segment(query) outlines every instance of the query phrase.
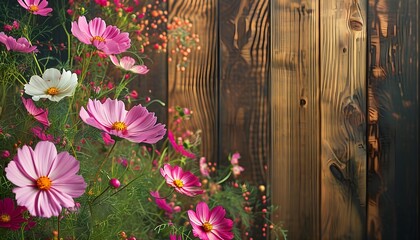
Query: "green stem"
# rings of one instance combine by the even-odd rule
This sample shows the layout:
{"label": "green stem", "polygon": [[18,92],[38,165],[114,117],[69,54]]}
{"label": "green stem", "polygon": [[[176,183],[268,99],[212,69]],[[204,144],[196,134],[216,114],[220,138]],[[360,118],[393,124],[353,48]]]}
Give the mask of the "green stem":
{"label": "green stem", "polygon": [[229,179],[229,178],[231,175],[232,171],[228,171],[230,172],[226,175],[228,176],[226,176],[215,184],[219,185],[222,184],[224,182]]}
{"label": "green stem", "polygon": [[35,53],[32,54],[32,55],[36,64],[37,67],[41,75],[42,75],[43,72],[41,67],[36,57]]}
{"label": "green stem", "polygon": [[115,140],[115,141],[111,148],[108,152],[98,169],[95,175],[95,179],[93,181],[95,184],[99,176],[99,174],[101,170],[111,153],[115,147],[118,141],[119,140]]}
{"label": "green stem", "polygon": [[91,201],[91,205],[92,204],[100,197],[109,189],[110,189],[110,186],[106,186],[108,187],[106,188],[97,196]]}
{"label": "green stem", "polygon": [[128,81],[124,81],[125,79],[125,73],[124,75],[123,73],[122,78],[120,82],[116,88],[116,92],[114,98],[117,99],[118,99],[119,96],[121,92],[125,87],[126,86]]}

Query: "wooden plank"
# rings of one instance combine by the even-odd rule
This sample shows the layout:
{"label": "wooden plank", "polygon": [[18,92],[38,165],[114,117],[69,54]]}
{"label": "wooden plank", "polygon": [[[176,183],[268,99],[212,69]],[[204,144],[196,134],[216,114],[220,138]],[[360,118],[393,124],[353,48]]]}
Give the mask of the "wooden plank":
{"label": "wooden plank", "polygon": [[241,154],[241,163],[248,172],[247,177],[252,179],[254,183],[265,184],[267,176],[268,151],[269,147],[268,122],[269,118],[268,105],[268,46],[269,40],[268,1],[233,0],[219,0],[219,9],[220,59],[220,113],[219,117],[220,125],[219,137],[220,159],[226,159],[227,154],[237,151]]}
{"label": "wooden plank", "polygon": [[[181,60],[174,59],[168,63],[168,102],[169,106],[177,106],[186,107],[193,111],[193,117],[187,124],[188,128],[195,131],[200,129],[202,132],[202,155],[212,162],[217,162],[217,114],[218,84],[217,75],[218,67],[217,62],[218,54],[217,27],[216,22],[217,0],[211,0],[205,1],[197,0],[186,0],[184,1],[168,0],[169,20],[176,18],[187,19],[192,22],[192,33],[199,34],[201,50],[192,52],[189,56],[189,60],[184,71],[180,71],[177,65]],[[170,42],[169,49],[174,49],[174,43]]]}
{"label": "wooden plank", "polygon": [[320,2],[320,24],[321,28],[320,41],[320,62],[321,76],[320,81],[321,155],[321,239],[363,239],[365,235],[366,199],[366,126],[365,122],[366,100],[366,6],[363,2],[356,0],[345,0],[331,1],[325,0]]}
{"label": "wooden plank", "polygon": [[272,220],[276,222],[282,221],[290,239],[319,239],[320,235],[319,221],[320,217],[320,167],[319,158],[320,154],[319,89],[319,18],[320,14],[317,1],[305,1],[273,0],[271,16],[271,46],[272,50],[271,61],[271,77],[272,151],[272,175],[271,179],[272,189],[272,203],[278,206],[279,210]]}
{"label": "wooden plank", "polygon": [[369,5],[368,31],[371,50],[369,56],[369,117],[368,126],[369,152],[368,167],[368,235],[369,239],[418,239],[419,235],[418,230],[418,204],[419,200],[418,181],[419,170],[418,165],[419,155],[418,151],[419,141],[418,99],[419,79],[419,2],[415,0],[402,1],[390,0],[370,0]]}

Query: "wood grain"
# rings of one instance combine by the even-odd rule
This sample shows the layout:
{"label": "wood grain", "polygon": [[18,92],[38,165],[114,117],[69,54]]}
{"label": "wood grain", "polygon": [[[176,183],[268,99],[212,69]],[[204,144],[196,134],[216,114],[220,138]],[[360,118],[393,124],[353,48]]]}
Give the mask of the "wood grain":
{"label": "wood grain", "polygon": [[320,62],[321,76],[320,80],[321,142],[321,224],[321,239],[364,239],[365,235],[366,189],[366,143],[365,139],[366,125],[366,59],[366,6],[362,2],[346,0],[339,1],[321,1],[320,9],[321,13],[320,22],[321,30],[320,43]]}
{"label": "wood grain", "polygon": [[221,151],[220,159],[225,159],[228,154],[237,151],[241,153],[241,165],[250,172],[246,177],[252,179],[254,183],[265,184],[267,176],[266,172],[268,160],[269,148],[268,122],[269,118],[268,105],[268,71],[269,67],[268,56],[269,38],[268,1],[232,0],[219,0],[220,67],[220,112],[219,119],[220,123],[219,144]]}
{"label": "wood grain", "polygon": [[[186,107],[192,110],[194,115],[188,123],[187,127],[193,131],[202,130],[202,155],[212,162],[217,162],[217,137],[218,81],[217,76],[218,66],[217,61],[218,57],[217,22],[217,0],[211,0],[205,1],[197,0],[179,1],[171,0],[168,1],[169,15],[169,19],[176,17],[192,21],[193,27],[192,32],[199,35],[201,50],[192,52],[189,57],[189,62],[184,72],[178,71],[175,60],[168,63],[168,105]],[[169,42],[171,49],[174,43]]]}
{"label": "wood grain", "polygon": [[272,191],[273,203],[279,207],[279,212],[272,218],[277,223],[282,221],[290,239],[320,239],[320,167],[319,158],[320,154],[319,89],[319,18],[320,14],[317,1],[307,1],[299,3],[295,1],[278,0],[272,2],[271,20],[272,24],[271,84],[272,146]]}
{"label": "wood grain", "polygon": [[368,135],[369,143],[368,176],[368,239],[418,239],[418,209],[419,193],[418,189],[419,159],[418,149],[419,143],[418,126],[419,52],[419,32],[418,28],[419,16],[419,1],[412,1],[370,0],[368,29],[370,46],[369,63],[369,108]]}

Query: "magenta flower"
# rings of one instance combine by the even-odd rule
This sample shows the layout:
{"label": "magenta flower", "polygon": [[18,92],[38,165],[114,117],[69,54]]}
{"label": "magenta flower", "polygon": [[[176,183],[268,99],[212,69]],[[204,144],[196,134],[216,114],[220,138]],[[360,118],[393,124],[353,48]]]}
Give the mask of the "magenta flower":
{"label": "magenta flower", "polygon": [[15,206],[15,205],[14,201],[10,198],[9,198],[0,199],[0,227],[3,228],[7,228],[13,230],[17,230],[21,228],[22,223],[28,221],[24,218],[23,214],[26,210],[26,208],[21,206]]}
{"label": "magenta flower", "polygon": [[113,26],[106,26],[105,21],[100,18],[95,18],[88,23],[84,16],[80,16],[77,22],[72,22],[71,30],[73,35],[77,38],[83,43],[90,45],[92,44],[98,49],[102,51],[108,55],[115,54],[119,54],[126,51],[131,45],[131,41],[127,32],[120,33],[120,31],[117,27]]}
{"label": "magenta flower", "polygon": [[115,140],[111,138],[111,137],[108,133],[102,132],[101,131],[101,135],[105,145],[113,145],[115,142]]}
{"label": "magenta flower", "polygon": [[177,144],[176,140],[175,142],[175,138],[172,132],[170,131],[168,131],[168,140],[170,144],[171,144],[175,151],[186,157],[191,159],[195,159],[196,157],[196,155],[195,154],[188,151],[184,149],[184,146],[179,144]]}
{"label": "magenta flower", "polygon": [[31,46],[31,45],[26,38],[22,37],[16,40],[16,39],[10,36],[7,36],[4,32],[0,32],[0,42],[4,44],[6,47],[8,51],[13,51],[25,53],[30,53],[36,51],[37,46]]}
{"label": "magenta flower", "polygon": [[181,167],[177,166],[172,167],[168,164],[165,164],[163,168],[160,169],[161,175],[165,178],[167,185],[174,187],[175,190],[180,193],[191,197],[200,194],[204,192],[201,188],[201,184],[198,178],[189,171],[184,172]]}
{"label": "magenta flower", "polygon": [[126,56],[122,57],[119,61],[118,58],[116,56],[112,55],[109,56],[114,65],[127,71],[130,71],[137,74],[145,74],[150,70],[144,65],[135,65],[135,59],[131,58],[133,57]]}
{"label": "magenta flower", "polygon": [[157,191],[155,192],[151,191],[150,194],[155,198],[155,202],[158,207],[163,210],[168,214],[174,213],[173,212],[173,208],[167,203],[165,198],[161,198],[159,192]]}
{"label": "magenta flower", "polygon": [[182,240],[182,236],[180,235],[178,236],[174,234],[171,234],[169,235],[170,239],[168,240]]}
{"label": "magenta flower", "polygon": [[53,9],[51,8],[47,8],[48,2],[49,1],[43,0],[18,0],[18,2],[22,7],[26,9],[31,13],[35,15],[47,16]]}
{"label": "magenta flower", "polygon": [[108,98],[103,104],[98,100],[93,100],[89,99],[86,109],[82,107],[79,114],[81,118],[85,123],[97,128],[107,133],[117,137],[126,139],[132,142],[140,143],[141,142],[153,144],[162,139],[166,132],[165,125],[158,123],[156,125],[157,118],[144,107],[140,105],[135,106],[128,111],[126,111],[124,102],[116,99],[112,100]]}
{"label": "magenta flower", "polygon": [[12,190],[16,195],[18,205],[25,206],[31,215],[39,217],[45,217],[58,216],[63,207],[68,208],[76,206],[73,198],[79,197],[85,192],[86,184],[82,176],[76,175],[79,170],[79,162],[67,152],[61,152],[57,154],[57,149],[53,143],[46,141],[40,141],[33,150],[30,146],[25,145],[21,148],[19,148],[16,156],[8,165],[5,170],[7,179],[17,186]]}
{"label": "magenta flower", "polygon": [[215,240],[219,239],[222,240],[233,239],[234,236],[232,232],[233,222],[231,219],[224,218],[226,213],[225,209],[221,206],[217,206],[210,210],[208,206],[205,202],[199,202],[196,207],[196,213],[192,210],[188,210],[188,214],[193,231],[194,236],[201,239],[210,240]]}
{"label": "magenta flower", "polygon": [[23,97],[22,96],[22,101],[29,114],[32,116],[39,122],[45,126],[50,126],[50,123],[48,119],[48,112],[47,108],[46,110],[39,108],[36,107],[32,99],[26,99]]}
{"label": "magenta flower", "polygon": [[103,7],[104,7],[108,5],[108,1],[106,0],[95,0],[95,3]]}

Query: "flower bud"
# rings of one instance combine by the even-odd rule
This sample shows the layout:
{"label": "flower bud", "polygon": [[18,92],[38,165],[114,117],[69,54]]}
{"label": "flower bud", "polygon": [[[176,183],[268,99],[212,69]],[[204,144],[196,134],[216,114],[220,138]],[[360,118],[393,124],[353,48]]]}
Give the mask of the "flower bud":
{"label": "flower bud", "polygon": [[110,186],[116,189],[120,187],[121,183],[120,182],[117,178],[112,178],[111,180],[110,178],[109,184]]}

